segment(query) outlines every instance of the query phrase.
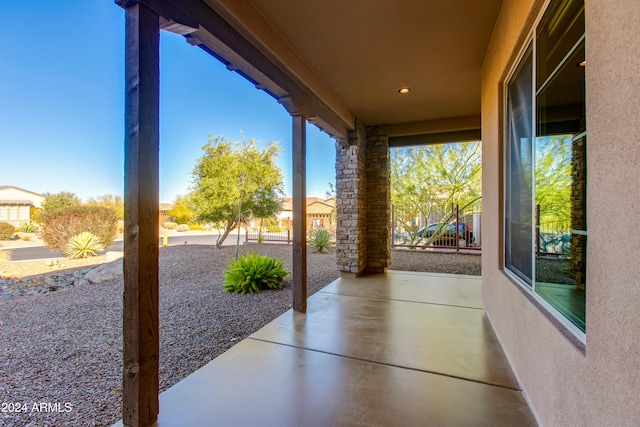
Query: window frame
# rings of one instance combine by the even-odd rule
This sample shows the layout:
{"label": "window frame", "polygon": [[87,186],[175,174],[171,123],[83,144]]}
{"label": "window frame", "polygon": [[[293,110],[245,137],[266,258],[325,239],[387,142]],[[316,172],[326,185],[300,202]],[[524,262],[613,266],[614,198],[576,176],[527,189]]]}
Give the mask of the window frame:
{"label": "window frame", "polygon": [[[536,250],[532,251],[532,281],[530,285],[516,273],[508,269],[507,256],[507,201],[508,195],[507,174],[508,168],[507,147],[510,143],[509,100],[509,86],[526,56],[528,49],[532,47],[531,57],[533,62],[532,77],[532,119],[533,126],[532,145],[535,151],[535,141],[538,137],[537,120],[537,93],[544,88],[581,43],[586,43],[586,27],[585,32],[569,51],[558,65],[545,80],[538,90],[537,85],[537,29],[553,0],[547,0],[539,12],[530,30],[524,39],[502,83],[502,146],[501,155],[502,159],[501,178],[502,201],[501,212],[502,216],[501,225],[501,269],[508,278],[513,282],[529,297],[540,306],[581,343],[586,345],[586,332],[581,329],[536,292]],[[535,172],[532,176],[533,199],[536,195]],[[531,228],[532,242],[535,242],[535,226]],[[532,159],[532,170],[536,170],[535,152]],[[531,215],[535,218],[535,203],[533,203]],[[574,137],[587,134],[586,130]]]}

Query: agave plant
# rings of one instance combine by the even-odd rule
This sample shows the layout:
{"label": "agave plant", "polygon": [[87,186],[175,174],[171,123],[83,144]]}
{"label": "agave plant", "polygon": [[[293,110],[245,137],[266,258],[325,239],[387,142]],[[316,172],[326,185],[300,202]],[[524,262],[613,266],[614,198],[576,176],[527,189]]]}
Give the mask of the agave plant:
{"label": "agave plant", "polygon": [[308,244],[315,252],[320,253],[328,253],[331,246],[331,234],[327,230],[322,229],[311,232],[308,240]]}
{"label": "agave plant", "polygon": [[64,254],[68,257],[73,258],[86,258],[96,256],[98,251],[105,249],[99,238],[94,234],[84,231],[70,238]]}
{"label": "agave plant", "polygon": [[252,251],[245,256],[241,256],[237,259],[231,259],[229,262],[229,269],[224,272],[225,282],[222,287],[226,292],[247,293],[259,292],[262,288],[278,289],[283,286],[284,277],[290,273],[287,269],[283,268],[283,260],[279,260],[275,258],[259,254]]}
{"label": "agave plant", "polygon": [[34,223],[29,221],[30,222],[24,222],[20,227],[20,231],[24,233],[31,233],[36,232],[38,228],[37,227]]}

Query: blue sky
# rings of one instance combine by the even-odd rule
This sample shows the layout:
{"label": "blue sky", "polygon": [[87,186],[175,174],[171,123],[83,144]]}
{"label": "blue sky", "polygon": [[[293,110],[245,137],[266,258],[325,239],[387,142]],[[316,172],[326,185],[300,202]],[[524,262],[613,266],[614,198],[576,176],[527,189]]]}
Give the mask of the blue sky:
{"label": "blue sky", "polygon": [[[22,0],[17,2],[1,1],[0,8],[3,24],[0,28],[0,185],[12,185],[40,193],[70,191],[83,198],[105,194],[123,194],[124,52],[124,11],[109,0]],[[189,45],[182,36],[161,32],[161,58],[160,201],[169,203],[178,195],[188,192],[191,171],[209,135],[223,135],[230,140],[240,140],[240,134],[263,142],[278,141],[283,150],[279,163],[284,175],[284,192],[291,196],[291,118],[282,106],[200,49]],[[307,194],[324,198],[329,183],[335,180],[335,141],[312,125],[307,126]]]}

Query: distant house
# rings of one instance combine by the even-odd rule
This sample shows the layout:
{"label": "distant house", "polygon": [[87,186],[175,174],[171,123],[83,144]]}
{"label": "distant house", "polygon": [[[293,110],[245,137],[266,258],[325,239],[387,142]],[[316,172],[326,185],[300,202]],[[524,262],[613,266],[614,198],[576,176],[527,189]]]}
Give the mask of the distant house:
{"label": "distant house", "polygon": [[[308,197],[306,200],[307,210],[306,229],[319,229],[321,228],[332,229],[333,224],[332,215],[335,210],[335,199],[329,199],[325,200],[317,197]],[[293,206],[292,208],[292,198],[284,198],[282,205],[282,209],[278,216],[281,228],[290,228],[290,222],[292,219]]]}
{"label": "distant house", "polygon": [[17,227],[26,222],[30,222],[34,208],[40,208],[44,200],[44,196],[40,194],[16,187],[10,186],[0,186],[0,222],[7,222]]}
{"label": "distant house", "polygon": [[306,225],[307,229],[325,229],[332,230],[335,222],[335,199],[330,199],[326,200],[319,200],[307,204],[307,221]]}
{"label": "distant house", "polygon": [[173,204],[164,203],[160,203],[159,208],[159,223],[162,224],[165,222],[169,221],[173,221],[173,219],[170,214],[170,211],[174,208]]}

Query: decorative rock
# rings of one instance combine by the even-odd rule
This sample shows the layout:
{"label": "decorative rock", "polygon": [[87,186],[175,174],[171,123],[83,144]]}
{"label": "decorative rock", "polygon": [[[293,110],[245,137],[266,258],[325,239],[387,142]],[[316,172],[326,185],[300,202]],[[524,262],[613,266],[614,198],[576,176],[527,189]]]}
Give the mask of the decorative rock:
{"label": "decorative rock", "polygon": [[[16,297],[21,296],[43,294],[74,286],[86,284],[88,283],[83,276],[93,270],[91,268],[65,273],[54,273],[18,278],[4,277],[0,278],[0,298]],[[53,267],[61,267],[52,264]]]}
{"label": "decorative rock", "polygon": [[123,277],[123,264],[122,260],[117,260],[112,262],[103,264],[86,274],[84,278],[89,282],[93,284],[105,282],[124,278]]}

